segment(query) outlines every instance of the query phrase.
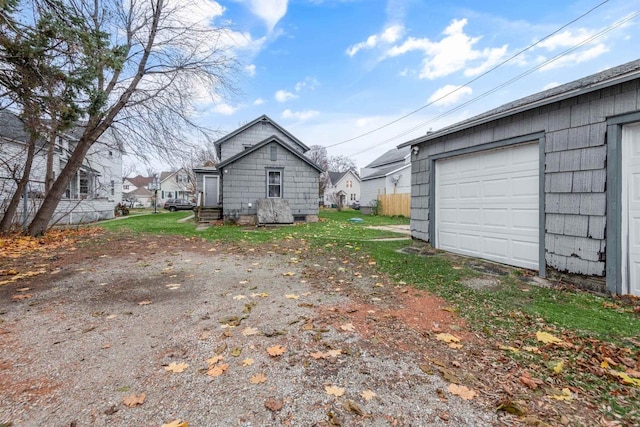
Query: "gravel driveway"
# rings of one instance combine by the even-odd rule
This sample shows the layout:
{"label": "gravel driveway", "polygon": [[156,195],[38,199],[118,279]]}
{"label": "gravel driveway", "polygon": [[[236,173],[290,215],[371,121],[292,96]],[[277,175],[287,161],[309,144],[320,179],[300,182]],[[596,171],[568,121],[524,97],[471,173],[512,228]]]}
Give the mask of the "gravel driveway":
{"label": "gravel driveway", "polygon": [[[0,426],[160,426],[164,424],[199,426],[423,426],[427,425],[484,426],[499,423],[490,398],[478,392],[470,401],[450,392],[447,371],[433,355],[416,350],[416,344],[426,341],[424,327],[462,334],[453,316],[436,305],[440,302],[423,294],[421,306],[407,310],[402,298],[413,291],[395,287],[362,257],[333,258],[331,248],[313,251],[296,241],[250,249],[184,238],[148,237],[137,240],[116,239],[49,256],[41,265],[48,273],[0,287]],[[464,379],[464,369],[453,374]],[[451,351],[445,343],[430,341]]]}

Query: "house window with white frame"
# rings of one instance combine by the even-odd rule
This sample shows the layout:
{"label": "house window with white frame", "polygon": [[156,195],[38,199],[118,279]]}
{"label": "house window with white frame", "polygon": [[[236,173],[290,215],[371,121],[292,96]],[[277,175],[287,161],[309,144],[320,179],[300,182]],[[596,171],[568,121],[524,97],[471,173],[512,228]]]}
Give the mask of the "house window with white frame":
{"label": "house window with white frame", "polygon": [[350,199],[351,201],[355,201],[356,199],[356,194],[352,193],[350,195]]}
{"label": "house window with white frame", "polygon": [[282,170],[271,170],[267,169],[267,198],[282,198]]}

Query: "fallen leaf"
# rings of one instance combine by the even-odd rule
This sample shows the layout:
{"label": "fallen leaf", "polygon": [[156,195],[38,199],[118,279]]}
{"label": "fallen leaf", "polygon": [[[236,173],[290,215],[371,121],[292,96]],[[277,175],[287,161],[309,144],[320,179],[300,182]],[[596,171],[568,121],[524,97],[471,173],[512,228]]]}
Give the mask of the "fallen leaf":
{"label": "fallen leaf", "polygon": [[345,388],[342,388],[337,386],[331,385],[333,386],[325,386],[325,390],[327,394],[332,395],[336,397],[339,397],[345,394]]}
{"label": "fallen leaf", "polygon": [[242,349],[238,347],[236,347],[231,350],[231,355],[234,357],[239,357],[241,355],[242,351]]}
{"label": "fallen leaf", "polygon": [[340,326],[340,330],[341,329],[344,331],[352,332],[355,331],[355,328],[353,324],[352,323],[348,323]]}
{"label": "fallen leaf", "polygon": [[460,349],[464,346],[462,344],[456,343],[449,343],[449,345],[448,346],[453,349]]}
{"label": "fallen leaf", "polygon": [[367,401],[368,401],[374,398],[376,395],[377,394],[370,390],[366,390],[361,393],[361,397]]}
{"label": "fallen leaf", "polygon": [[242,331],[242,335],[247,336],[255,335],[259,333],[258,328],[248,327]]}
{"label": "fallen leaf", "polygon": [[249,366],[253,365],[254,361],[254,360],[250,358],[243,359],[242,366]]}
{"label": "fallen leaf", "polygon": [[168,284],[165,286],[171,290],[176,290],[180,288],[181,286],[181,284],[174,283],[172,284]]}
{"label": "fallen leaf", "polygon": [[551,343],[552,344],[559,344],[564,343],[564,341],[551,334],[544,332],[540,331],[536,332],[536,337],[539,341],[547,344]]}
{"label": "fallen leaf", "polygon": [[325,353],[325,357],[336,357],[342,354],[342,350],[340,349],[332,349],[334,350],[330,350]]}
{"label": "fallen leaf", "polygon": [[215,355],[207,360],[207,362],[210,366],[214,365],[224,359],[224,356],[217,354],[219,355]]}
{"label": "fallen leaf", "polygon": [[311,358],[316,359],[316,360],[324,358],[324,353],[320,351],[316,351],[318,352],[310,353]]}
{"label": "fallen leaf", "polygon": [[527,410],[526,406],[518,402],[508,400],[501,402],[497,408],[498,411],[504,411],[517,416],[522,416],[526,414]]}
{"label": "fallen leaf", "polygon": [[515,353],[519,353],[520,351],[519,349],[511,346],[505,346],[501,345],[499,348],[502,350],[511,351],[509,352]]}
{"label": "fallen leaf", "polygon": [[149,300],[146,300],[138,302],[138,305],[141,306],[146,305],[150,305],[152,302]]}
{"label": "fallen leaf", "polygon": [[139,395],[133,394],[129,395],[123,398],[123,404],[128,407],[134,407],[140,405],[144,402],[146,398],[146,395],[147,394],[143,393]]}
{"label": "fallen leaf", "polygon": [[185,363],[179,363],[173,362],[164,368],[167,372],[168,371],[176,373],[180,373],[187,369],[189,365]]}
{"label": "fallen leaf", "polygon": [[265,298],[269,296],[269,294],[265,292],[261,292],[263,293],[255,293],[251,294],[251,298],[252,296],[253,298],[258,297]]}
{"label": "fallen leaf", "polygon": [[275,357],[279,356],[285,353],[287,350],[286,348],[280,345],[277,345],[267,348],[267,351],[270,356]]}
{"label": "fallen leaf", "polygon": [[287,276],[288,277],[293,276],[296,274],[293,272],[287,272],[283,273],[283,276]]}
{"label": "fallen leaf", "polygon": [[636,387],[640,387],[640,379],[636,378],[633,378],[626,373],[621,372],[613,370],[609,370],[610,374],[617,377],[621,379],[624,383],[636,386]]}
{"label": "fallen leaf", "polygon": [[555,374],[559,374],[563,369],[564,365],[564,361],[558,361],[552,365],[552,370],[553,370]]}
{"label": "fallen leaf", "polygon": [[206,374],[213,377],[217,377],[221,375],[228,370],[229,365],[227,364],[220,364],[212,367],[206,372]]}
{"label": "fallen leaf", "polygon": [[266,382],[267,380],[266,376],[262,373],[257,373],[259,374],[254,375],[250,378],[250,382],[253,384],[258,384]]}
{"label": "fallen leaf", "polygon": [[237,295],[232,298],[235,300],[239,300],[244,299],[247,297],[244,295]]}
{"label": "fallen leaf", "polygon": [[473,390],[465,386],[452,383],[448,387],[448,391],[453,394],[458,396],[465,400],[471,400],[475,397],[477,393]]}
{"label": "fallen leaf", "polygon": [[531,389],[537,389],[538,386],[543,384],[544,383],[542,380],[535,378],[531,377],[529,373],[527,372],[523,372],[523,373],[519,379],[521,383],[530,388]]}
{"label": "fallen leaf", "polygon": [[566,400],[570,400],[572,399],[572,395],[571,391],[567,388],[564,388],[560,391],[553,389],[554,394],[549,396],[550,397],[556,400],[560,400],[561,401]]}
{"label": "fallen leaf", "polygon": [[436,339],[447,343],[458,342],[461,340],[457,337],[448,333],[441,333],[436,335]]}
{"label": "fallen leaf", "polygon": [[357,403],[349,399],[342,403],[343,408],[348,411],[352,412],[357,415],[359,416],[363,416],[365,414],[364,413]]}
{"label": "fallen leaf", "polygon": [[175,420],[171,422],[166,424],[162,424],[162,426],[160,427],[188,427],[189,423],[185,421],[179,420]]}
{"label": "fallen leaf", "polygon": [[292,299],[296,300],[299,299],[299,295],[295,294],[285,294],[285,298],[288,299]]}
{"label": "fallen leaf", "polygon": [[278,401],[272,398],[267,399],[264,404],[266,408],[273,412],[279,411],[282,409],[283,405],[283,401]]}
{"label": "fallen leaf", "polygon": [[16,300],[29,299],[33,297],[33,294],[17,294],[12,296],[12,300]]}

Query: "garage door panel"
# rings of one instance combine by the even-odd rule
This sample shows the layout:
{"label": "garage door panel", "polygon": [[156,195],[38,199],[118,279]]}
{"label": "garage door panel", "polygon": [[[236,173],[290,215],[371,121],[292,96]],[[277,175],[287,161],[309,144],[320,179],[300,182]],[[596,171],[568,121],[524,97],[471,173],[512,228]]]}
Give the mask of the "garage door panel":
{"label": "garage door panel", "polygon": [[539,221],[539,145],[535,143],[450,158],[436,161],[436,246],[451,251],[484,258],[532,269],[538,269]]}
{"label": "garage door panel", "polygon": [[465,225],[480,225],[480,209],[459,209],[459,223]]}
{"label": "garage door panel", "polygon": [[488,209],[484,208],[486,209],[482,209],[482,222],[484,226],[489,227],[503,228],[503,229],[508,227],[508,220],[509,214],[508,209]]}

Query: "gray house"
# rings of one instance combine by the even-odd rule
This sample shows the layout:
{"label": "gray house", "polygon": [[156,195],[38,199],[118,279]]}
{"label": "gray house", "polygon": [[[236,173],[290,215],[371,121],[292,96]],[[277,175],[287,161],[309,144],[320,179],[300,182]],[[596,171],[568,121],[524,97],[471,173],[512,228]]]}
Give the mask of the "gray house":
{"label": "gray house", "polygon": [[303,154],[310,148],[268,117],[263,115],[216,141],[215,146],[220,161],[215,168],[196,169],[196,191],[200,193],[200,202],[203,207],[218,207],[224,219],[242,223],[290,223],[296,221],[316,222],[318,217],[318,189],[319,175],[323,170]]}
{"label": "gray house", "polygon": [[411,227],[413,237],[430,242],[436,248],[535,270],[543,277],[560,275],[589,287],[616,293],[640,295],[640,59],[522,99],[400,145],[412,148],[412,190]]}
{"label": "gray house", "polygon": [[361,212],[364,214],[370,214],[373,206],[377,205],[378,196],[388,194],[401,194],[410,193],[411,189],[411,164],[410,147],[405,147],[401,149],[395,148],[386,152],[382,155],[361,169]]}

